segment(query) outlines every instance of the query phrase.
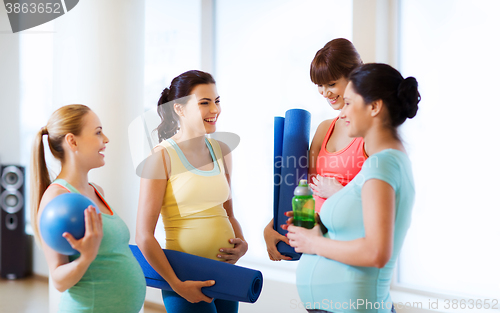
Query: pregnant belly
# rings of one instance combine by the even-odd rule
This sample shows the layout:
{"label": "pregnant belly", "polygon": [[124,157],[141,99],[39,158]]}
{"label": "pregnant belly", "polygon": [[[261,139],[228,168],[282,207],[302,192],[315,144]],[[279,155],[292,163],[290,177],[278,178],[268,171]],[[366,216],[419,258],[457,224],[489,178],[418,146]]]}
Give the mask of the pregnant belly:
{"label": "pregnant belly", "polygon": [[[299,262],[296,273],[296,283],[298,292],[302,302],[310,305],[316,303],[327,303],[328,307],[322,307],[322,309],[329,310],[336,312],[358,312],[349,310],[349,303],[357,303],[358,299],[373,303],[378,302],[378,307],[390,300],[389,295],[390,277],[383,279],[379,269],[374,267],[358,267],[345,264],[316,255],[303,254]],[[384,311],[360,309],[359,312],[389,312],[384,306]]]}
{"label": "pregnant belly", "polygon": [[227,241],[235,236],[231,223],[226,216],[197,216],[195,217],[185,218],[175,221],[170,221],[166,227],[166,248],[196,255],[207,258],[218,260],[217,256],[220,248],[231,248],[235,246]]}

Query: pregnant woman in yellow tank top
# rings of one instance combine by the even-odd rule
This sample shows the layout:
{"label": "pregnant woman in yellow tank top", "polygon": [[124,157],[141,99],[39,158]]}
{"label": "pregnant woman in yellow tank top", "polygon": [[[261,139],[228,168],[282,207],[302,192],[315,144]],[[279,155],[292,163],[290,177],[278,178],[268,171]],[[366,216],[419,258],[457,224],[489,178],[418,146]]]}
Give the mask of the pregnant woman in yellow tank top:
{"label": "pregnant woman in yellow tank top", "polygon": [[223,143],[205,136],[216,131],[216,123],[221,111],[220,102],[214,80],[210,74],[199,71],[188,71],[174,78],[169,88],[165,88],[158,103],[158,112],[162,121],[157,129],[160,142],[146,162],[142,173],[137,223],[136,242],[149,263],[169,284],[175,292],[162,291],[165,307],[169,313],[182,312],[238,312],[238,302],[207,298],[202,292],[200,288],[213,285],[215,281],[179,281],[153,234],[160,214],[164,223],[166,236],[166,248],[234,264],[242,256],[246,253],[248,245],[244,239],[241,228],[233,213],[230,187],[231,161],[229,147]]}

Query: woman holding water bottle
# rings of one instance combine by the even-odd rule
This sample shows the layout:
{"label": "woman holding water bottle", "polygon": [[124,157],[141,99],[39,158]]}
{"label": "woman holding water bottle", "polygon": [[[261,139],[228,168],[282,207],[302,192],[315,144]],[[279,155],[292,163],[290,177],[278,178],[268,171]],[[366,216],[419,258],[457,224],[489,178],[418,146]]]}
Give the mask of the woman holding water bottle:
{"label": "woman holding water bottle", "polygon": [[397,70],[386,64],[364,64],[350,74],[344,97],[345,104],[339,117],[345,121],[349,137],[363,137],[366,144],[366,150],[369,156],[358,175],[347,186],[325,201],[320,214],[322,222],[328,231],[324,237],[318,226],[308,229],[291,225],[291,218],[287,227],[290,244],[298,252],[303,253],[297,269],[297,286],[299,294],[309,312],[355,312],[386,313],[395,312],[389,292],[393,270],[410,224],[415,191],[410,161],[396,129],[408,118],[413,118],[416,114],[420,97],[417,80],[412,77],[404,78]]}

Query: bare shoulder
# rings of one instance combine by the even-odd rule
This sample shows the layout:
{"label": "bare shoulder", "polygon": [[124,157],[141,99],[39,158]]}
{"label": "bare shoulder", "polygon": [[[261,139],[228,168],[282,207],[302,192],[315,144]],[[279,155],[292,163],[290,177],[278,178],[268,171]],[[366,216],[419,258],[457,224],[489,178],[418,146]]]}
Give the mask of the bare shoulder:
{"label": "bare shoulder", "polygon": [[166,147],[162,145],[157,145],[157,146],[153,148],[150,155],[148,156],[144,162],[146,166],[152,166],[156,168],[163,168],[164,161],[165,162],[170,162],[170,157],[168,151]]}
{"label": "bare shoulder", "polygon": [[156,152],[167,151],[166,147],[162,145],[158,145],[153,148],[153,152]]}
{"label": "bare shoulder", "polygon": [[221,149],[221,151],[224,156],[228,155],[231,151],[228,145],[225,143],[221,141],[217,140],[215,140],[219,145]]}
{"label": "bare shoulder", "polygon": [[228,181],[230,184],[229,179],[230,174],[231,176],[232,168],[232,162],[231,151],[229,147],[226,143],[216,140],[220,147],[222,155],[222,158],[226,174],[227,176],[228,174]]}
{"label": "bare shoulder", "polygon": [[162,160],[164,159],[169,161],[170,159],[167,148],[165,146],[161,145],[157,145],[157,146],[153,148],[152,155],[151,153],[150,157],[153,156],[153,159],[158,160],[164,161]]}
{"label": "bare shoulder", "polygon": [[103,188],[98,185],[94,183],[91,184],[94,185],[99,192],[102,196],[105,196],[103,189]]}
{"label": "bare shoulder", "polygon": [[170,174],[170,157],[166,148],[162,145],[159,145],[154,148],[149,156],[142,162],[140,170],[140,177],[147,179],[167,179]]}
{"label": "bare shoulder", "polygon": [[335,119],[328,119],[321,122],[316,131],[316,134],[326,134],[330,126],[334,120]]}
{"label": "bare shoulder", "polygon": [[316,132],[313,138],[311,145],[312,146],[320,145],[323,141],[324,137],[325,137],[328,130],[330,126],[334,119],[329,119],[320,123],[320,124],[316,130]]}
{"label": "bare shoulder", "polygon": [[51,200],[60,195],[66,193],[70,192],[69,191],[61,186],[57,185],[58,184],[53,184],[48,187],[44,193],[40,202],[39,210],[39,214],[43,209]]}

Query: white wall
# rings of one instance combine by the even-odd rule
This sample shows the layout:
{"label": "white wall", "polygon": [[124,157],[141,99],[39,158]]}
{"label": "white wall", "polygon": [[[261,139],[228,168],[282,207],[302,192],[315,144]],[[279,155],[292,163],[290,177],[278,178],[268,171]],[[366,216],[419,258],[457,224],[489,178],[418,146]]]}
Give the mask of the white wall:
{"label": "white wall", "polygon": [[19,135],[20,131],[19,126],[19,102],[20,96],[19,83],[20,79],[19,64],[19,35],[12,34],[9,21],[4,6],[0,4],[0,89],[0,164],[18,164],[20,159],[19,150]]}

